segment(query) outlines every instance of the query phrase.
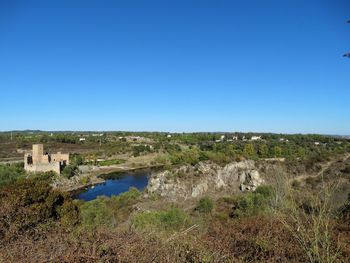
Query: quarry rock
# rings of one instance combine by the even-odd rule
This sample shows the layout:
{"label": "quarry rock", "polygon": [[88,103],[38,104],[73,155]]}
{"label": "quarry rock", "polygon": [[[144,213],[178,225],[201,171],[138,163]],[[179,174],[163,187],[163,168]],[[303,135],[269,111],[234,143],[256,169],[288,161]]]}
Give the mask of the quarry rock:
{"label": "quarry rock", "polygon": [[219,192],[230,194],[236,193],[242,191],[254,191],[259,185],[264,184],[264,181],[261,177],[255,165],[254,161],[249,160],[238,162],[232,162],[223,167],[210,162],[201,162],[194,166],[186,165],[169,170],[153,173],[149,181],[147,189],[147,193],[156,193],[163,197],[167,197],[174,200],[180,198],[197,198],[209,193]]}

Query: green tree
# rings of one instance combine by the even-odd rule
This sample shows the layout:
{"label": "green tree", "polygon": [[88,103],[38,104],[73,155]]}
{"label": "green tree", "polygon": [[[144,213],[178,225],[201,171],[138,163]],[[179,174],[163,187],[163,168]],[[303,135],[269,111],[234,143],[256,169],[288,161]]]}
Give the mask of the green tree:
{"label": "green tree", "polygon": [[277,157],[281,157],[282,155],[282,148],[278,146],[276,146],[273,148],[274,156]]}
{"label": "green tree", "polygon": [[70,156],[70,162],[71,164],[77,166],[77,165],[81,165],[85,162],[84,161],[83,157],[79,154],[73,154],[71,155]]}
{"label": "green tree", "polygon": [[69,179],[70,178],[79,173],[79,170],[77,166],[72,164],[70,165],[65,166],[61,174],[65,177]]}
{"label": "green tree", "polygon": [[264,158],[268,157],[269,150],[268,149],[267,145],[265,144],[261,144],[259,147],[258,153],[260,157],[266,157]]}
{"label": "green tree", "polygon": [[248,157],[252,157],[256,154],[255,153],[254,145],[249,143],[244,146],[244,150],[243,151],[245,156]]}
{"label": "green tree", "polygon": [[306,150],[304,148],[300,147],[298,147],[297,154],[298,157],[302,159],[305,158],[306,154]]}

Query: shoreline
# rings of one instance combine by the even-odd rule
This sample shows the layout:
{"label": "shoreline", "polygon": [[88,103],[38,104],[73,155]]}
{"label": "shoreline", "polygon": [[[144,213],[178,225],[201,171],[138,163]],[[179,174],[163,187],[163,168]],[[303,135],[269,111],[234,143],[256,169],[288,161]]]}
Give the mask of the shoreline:
{"label": "shoreline", "polygon": [[145,165],[147,166],[134,167],[130,167],[125,169],[120,167],[111,168],[107,169],[102,169],[93,173],[91,173],[87,176],[90,176],[90,181],[86,184],[79,184],[73,185],[69,187],[58,187],[56,188],[64,192],[67,192],[73,195],[80,191],[84,190],[85,188],[89,188],[96,185],[105,183],[106,181],[107,180],[112,180],[114,179],[105,179],[99,176],[110,174],[113,173],[124,173],[131,172],[131,173],[139,170],[143,170],[150,169],[150,170],[163,167],[163,165]]}

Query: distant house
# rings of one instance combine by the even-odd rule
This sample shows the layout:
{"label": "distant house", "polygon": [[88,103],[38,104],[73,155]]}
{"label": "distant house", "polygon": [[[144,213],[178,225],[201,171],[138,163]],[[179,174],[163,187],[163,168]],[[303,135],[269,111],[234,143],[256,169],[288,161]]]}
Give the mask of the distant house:
{"label": "distant house", "polygon": [[220,138],[221,139],[216,139],[215,142],[223,142],[225,138],[225,135],[221,135]]}
{"label": "distant house", "polygon": [[82,142],[86,141],[86,138],[83,137],[78,139],[80,140],[78,141]]}
{"label": "distant house", "polygon": [[151,143],[152,141],[152,139],[146,137],[138,136],[128,136],[124,137],[119,137],[120,140],[130,142],[147,143]]}
{"label": "distant house", "polygon": [[170,133],[169,135],[168,133],[167,138],[171,138],[172,137]]}
{"label": "distant house", "polygon": [[252,136],[251,139],[252,141],[261,140],[261,136]]}
{"label": "distant house", "polygon": [[92,134],[93,137],[100,137],[104,136],[104,133],[99,133],[101,134]]}

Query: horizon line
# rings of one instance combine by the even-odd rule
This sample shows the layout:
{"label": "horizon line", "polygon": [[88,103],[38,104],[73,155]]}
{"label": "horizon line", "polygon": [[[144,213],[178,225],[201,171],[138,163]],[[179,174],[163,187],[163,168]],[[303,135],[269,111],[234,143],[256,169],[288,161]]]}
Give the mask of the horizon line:
{"label": "horizon line", "polygon": [[276,132],[256,131],[201,131],[182,131],[148,130],[50,130],[30,129],[25,129],[21,130],[0,130],[0,133],[19,132],[45,132],[49,133],[68,132],[75,132],[73,133],[82,132],[106,132],[104,133],[113,132],[128,132],[133,133],[131,132],[138,133],[170,133],[177,134],[210,133],[216,134],[221,133],[243,133],[266,134],[273,134],[296,135],[312,135],[335,136],[350,136],[350,134],[338,134],[316,133],[305,133],[301,132],[293,133]]}

